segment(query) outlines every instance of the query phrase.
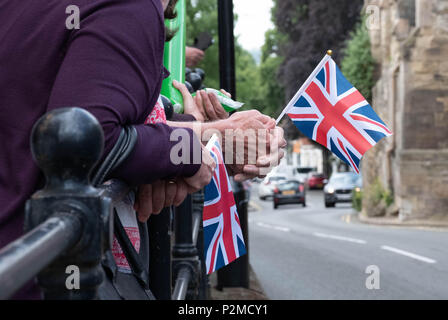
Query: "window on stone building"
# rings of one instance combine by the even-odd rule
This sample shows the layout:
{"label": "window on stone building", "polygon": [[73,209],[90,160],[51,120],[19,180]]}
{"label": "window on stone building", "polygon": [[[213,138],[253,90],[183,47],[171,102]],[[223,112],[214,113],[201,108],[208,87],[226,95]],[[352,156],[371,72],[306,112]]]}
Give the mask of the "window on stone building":
{"label": "window on stone building", "polygon": [[399,18],[405,19],[409,21],[409,25],[412,27],[416,27],[416,0],[399,0],[398,3],[398,12]]}

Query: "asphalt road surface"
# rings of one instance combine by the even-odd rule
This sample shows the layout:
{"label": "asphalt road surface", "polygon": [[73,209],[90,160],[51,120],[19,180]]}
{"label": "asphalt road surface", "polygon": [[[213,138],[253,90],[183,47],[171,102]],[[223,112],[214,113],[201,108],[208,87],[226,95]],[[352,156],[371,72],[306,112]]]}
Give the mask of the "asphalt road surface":
{"label": "asphalt road surface", "polygon": [[334,208],[325,209],[322,191],[309,191],[307,195],[307,208],[297,205],[284,205],[273,211],[272,201],[262,201],[258,199],[256,184],[252,190],[252,207],[249,213],[249,244],[251,264],[255,271],[267,296],[272,299],[448,299],[448,232],[441,230],[367,225],[356,221],[350,204],[339,204]]}

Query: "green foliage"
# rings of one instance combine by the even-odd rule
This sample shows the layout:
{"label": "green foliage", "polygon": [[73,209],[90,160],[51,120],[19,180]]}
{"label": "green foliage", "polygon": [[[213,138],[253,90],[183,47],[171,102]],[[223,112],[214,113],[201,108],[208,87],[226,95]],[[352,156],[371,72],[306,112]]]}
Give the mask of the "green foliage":
{"label": "green foliage", "polygon": [[[236,78],[236,87],[238,100],[244,102],[246,106],[241,110],[257,109],[264,113],[272,116],[283,106],[284,100],[283,90],[278,83],[277,78],[277,70],[281,63],[282,59],[277,56],[275,52],[278,46],[278,34],[275,30],[271,30],[266,35],[266,43],[262,50],[262,57],[260,65],[257,65],[253,56],[239,44],[237,38],[235,42]],[[205,58],[198,67],[203,68],[206,74],[205,84],[207,87],[220,88],[219,73],[219,42],[218,35],[217,0],[201,0],[199,1],[187,1],[187,45],[193,45],[195,36],[204,31],[209,32],[215,40],[215,44],[208,49]]]}
{"label": "green foliage", "polygon": [[366,195],[371,205],[377,206],[383,203],[388,207],[394,203],[394,199],[393,195],[391,191],[383,187],[383,185],[377,177],[374,182],[370,185],[368,193]]}
{"label": "green foliage", "polygon": [[354,191],[353,194],[352,200],[352,204],[354,209],[359,212],[362,210],[362,206],[363,192],[361,191]]}
{"label": "green foliage", "polygon": [[372,90],[374,83],[373,75],[375,66],[373,58],[371,54],[371,48],[369,35],[365,23],[365,17],[357,26],[355,30],[351,33],[350,38],[344,51],[344,57],[341,63],[341,70],[346,77],[363,95],[368,101],[371,101],[372,95]]}
{"label": "green foliage", "polygon": [[208,48],[206,54],[205,58],[198,67],[204,69],[206,73],[205,85],[208,87],[219,88],[219,52],[218,31],[217,0],[201,0],[199,1],[187,1],[186,23],[187,27],[187,45],[193,45],[195,37],[199,35],[202,32],[209,32],[215,40],[215,44]]}

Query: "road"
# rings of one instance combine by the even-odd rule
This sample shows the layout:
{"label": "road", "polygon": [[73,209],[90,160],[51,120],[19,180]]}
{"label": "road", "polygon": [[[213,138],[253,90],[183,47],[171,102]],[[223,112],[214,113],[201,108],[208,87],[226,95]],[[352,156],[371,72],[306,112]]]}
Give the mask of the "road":
{"label": "road", "polygon": [[[309,191],[307,195],[307,207],[292,205],[281,206],[278,210],[273,210],[272,202],[258,200],[256,184],[252,190],[252,208],[249,213],[249,242],[250,262],[256,273],[267,296],[272,299],[448,299],[448,232],[441,230],[366,225],[356,221],[350,204],[338,204],[336,208],[325,209],[322,191]],[[366,283],[374,285],[368,289]],[[370,265],[372,269],[367,270]]]}

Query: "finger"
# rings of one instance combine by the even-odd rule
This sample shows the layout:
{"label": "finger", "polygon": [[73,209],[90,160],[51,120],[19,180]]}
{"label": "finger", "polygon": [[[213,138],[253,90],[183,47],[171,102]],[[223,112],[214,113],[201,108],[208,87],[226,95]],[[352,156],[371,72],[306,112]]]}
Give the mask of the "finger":
{"label": "finger", "polygon": [[153,213],[155,214],[159,214],[162,210],[164,208],[165,200],[165,181],[159,181],[153,184],[153,197],[152,195],[153,202]]}
{"label": "finger", "polygon": [[201,91],[200,93],[201,93],[204,104],[204,108],[208,118],[211,120],[217,120],[218,118],[215,111],[211,101],[208,95],[205,91]]}
{"label": "finger", "polygon": [[230,93],[223,89],[219,90],[224,94],[230,98],[233,96],[230,94]]}
{"label": "finger", "polygon": [[226,119],[228,116],[228,114],[223,107],[219,101],[218,97],[214,94],[213,93],[209,93],[208,95],[211,102],[213,106],[214,110],[216,114],[219,119]]}
{"label": "finger", "polygon": [[173,203],[175,207],[180,206],[187,196],[188,194],[188,186],[184,181],[183,179],[178,179],[177,182],[177,188],[175,197]]}
{"label": "finger", "polygon": [[257,160],[257,167],[263,167],[261,168],[269,167],[273,167],[277,166],[280,162],[280,160],[284,157],[285,153],[284,149],[277,149],[276,151],[269,154],[258,159]]}
{"label": "finger", "polygon": [[263,123],[263,124],[266,129],[273,129],[276,127],[276,123],[274,119],[268,116],[261,114],[256,117],[259,121]]}
{"label": "finger", "polygon": [[243,168],[243,174],[250,175],[258,176],[260,171],[260,168],[254,165],[245,165]]}
{"label": "finger", "polygon": [[235,175],[234,180],[237,182],[241,182],[252,179],[257,177],[257,175],[240,174],[236,174],[238,175]]}
{"label": "finger", "polygon": [[196,105],[197,106],[199,111],[205,120],[209,120],[208,119],[205,112],[203,104],[203,100],[201,95],[200,92],[197,92],[196,96],[194,98]]}
{"label": "finger", "polygon": [[174,88],[178,89],[181,93],[184,99],[192,99],[192,97],[188,89],[185,85],[185,84],[179,82],[175,80],[174,79],[172,83]]}
{"label": "finger", "polygon": [[176,197],[177,189],[177,183],[172,181],[168,181],[167,183],[166,181],[165,196],[165,202],[164,207],[168,207],[172,206],[174,202],[174,198]]}
{"label": "finger", "polygon": [[138,197],[138,208],[137,212],[138,214],[138,218],[140,222],[146,222],[149,218],[151,215],[153,211],[152,192],[152,185],[144,185],[139,188]]}
{"label": "finger", "polygon": [[284,148],[287,146],[287,142],[284,138],[284,132],[283,128],[279,127],[275,127],[270,133],[272,135],[273,139],[279,148]]}

